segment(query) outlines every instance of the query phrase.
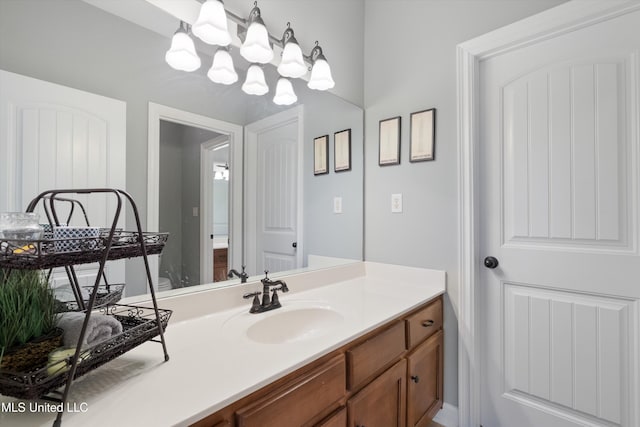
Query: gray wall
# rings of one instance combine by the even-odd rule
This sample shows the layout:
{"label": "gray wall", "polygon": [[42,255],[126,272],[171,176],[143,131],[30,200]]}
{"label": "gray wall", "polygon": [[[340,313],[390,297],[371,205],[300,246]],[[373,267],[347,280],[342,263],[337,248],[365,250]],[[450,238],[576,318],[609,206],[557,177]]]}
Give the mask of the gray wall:
{"label": "gray wall", "polygon": [[[314,98],[315,102],[305,105],[304,116],[305,126],[304,165],[303,169],[305,222],[304,227],[305,244],[304,251],[305,266],[309,254],[362,260],[363,218],[363,146],[360,142],[363,138],[363,111],[340,99],[326,94]],[[352,167],[351,171],[334,172],[334,133],[351,128],[352,150]],[[313,138],[329,134],[329,174],[315,176],[313,172],[314,168],[314,153]],[[342,214],[333,214],[333,199],[337,196],[342,197]]]}
{"label": "gray wall", "polygon": [[[445,401],[457,406],[457,323],[454,305],[458,299],[457,171],[456,122],[456,45],[462,42],[559,4],[562,0],[429,0],[365,0],[365,53],[364,76],[365,111],[365,254],[366,260],[446,270],[448,295],[445,301]],[[435,162],[409,163],[409,116],[411,112],[437,107]],[[378,167],[378,120],[398,115],[402,116],[401,165]],[[390,213],[391,193],[403,193],[404,214]]]}

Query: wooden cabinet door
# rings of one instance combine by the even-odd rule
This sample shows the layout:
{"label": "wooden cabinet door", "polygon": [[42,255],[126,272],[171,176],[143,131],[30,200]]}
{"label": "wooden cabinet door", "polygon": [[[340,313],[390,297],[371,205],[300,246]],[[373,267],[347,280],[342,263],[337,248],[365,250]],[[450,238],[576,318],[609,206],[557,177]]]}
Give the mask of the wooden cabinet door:
{"label": "wooden cabinet door", "polygon": [[407,427],[422,427],[427,426],[438,411],[442,407],[443,397],[443,331],[441,330],[417,347],[407,358],[408,363],[407,382]]}
{"label": "wooden cabinet door", "polygon": [[402,360],[391,367],[349,400],[347,404],[348,412],[348,427],[405,427],[406,389],[406,378],[407,366],[406,359]]}

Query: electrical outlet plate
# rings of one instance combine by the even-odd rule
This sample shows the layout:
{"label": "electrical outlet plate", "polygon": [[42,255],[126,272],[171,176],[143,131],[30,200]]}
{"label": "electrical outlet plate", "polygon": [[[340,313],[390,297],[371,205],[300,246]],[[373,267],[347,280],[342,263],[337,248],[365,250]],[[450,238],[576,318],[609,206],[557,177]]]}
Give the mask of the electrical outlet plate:
{"label": "electrical outlet plate", "polygon": [[396,194],[392,194],[391,197],[391,212],[394,213],[402,213],[403,209],[402,204],[402,195],[403,194],[400,193]]}

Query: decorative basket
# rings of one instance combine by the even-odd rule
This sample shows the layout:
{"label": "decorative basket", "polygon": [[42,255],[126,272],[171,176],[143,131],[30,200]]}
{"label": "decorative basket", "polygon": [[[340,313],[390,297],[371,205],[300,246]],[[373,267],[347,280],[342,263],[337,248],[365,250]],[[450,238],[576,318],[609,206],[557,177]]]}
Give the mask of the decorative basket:
{"label": "decorative basket", "polygon": [[[115,304],[104,307],[99,310],[100,313],[113,316],[122,323],[123,332],[107,340],[85,349],[82,358],[82,362],[78,364],[74,378],[77,378],[117,357],[135,347],[156,337],[160,332],[159,327],[166,330],[172,310],[158,309],[161,324],[157,323],[153,308]],[[59,370],[53,375],[48,371],[49,366],[43,366],[43,368],[18,371],[0,369],[0,394],[21,399],[37,399],[65,384],[69,377],[69,370]]]}
{"label": "decorative basket", "polygon": [[[113,304],[119,301],[122,297],[125,284],[113,284],[107,285],[101,284],[99,286],[93,308],[97,309],[109,304]],[[56,312],[77,311],[81,309],[76,301],[56,301]],[[86,286],[82,288],[86,290],[86,295],[83,295],[85,305],[88,305],[89,296],[93,290],[93,286]]]}
{"label": "decorative basket", "polygon": [[23,371],[30,371],[34,369],[39,368],[47,364],[49,353],[55,349],[62,346],[63,329],[55,328],[50,333],[33,339],[22,345],[8,349],[4,354],[0,362],[0,369],[22,372]]}
{"label": "decorative basket", "polygon": [[93,250],[97,249],[99,243],[97,239],[100,235],[100,227],[95,227],[57,226],[53,228],[54,246],[56,252],[72,252],[84,250]]}

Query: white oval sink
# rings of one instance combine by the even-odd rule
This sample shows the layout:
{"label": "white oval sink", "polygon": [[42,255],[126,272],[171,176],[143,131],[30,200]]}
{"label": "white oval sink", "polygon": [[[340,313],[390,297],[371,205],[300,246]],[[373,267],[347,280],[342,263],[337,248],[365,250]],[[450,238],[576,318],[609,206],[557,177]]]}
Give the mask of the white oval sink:
{"label": "white oval sink", "polygon": [[339,313],[329,308],[311,307],[305,307],[303,308],[296,308],[280,312],[274,313],[268,317],[263,318],[254,323],[246,329],[246,334],[249,339],[259,343],[272,344],[291,343],[309,340],[324,335],[339,325],[344,321],[344,317]]}

